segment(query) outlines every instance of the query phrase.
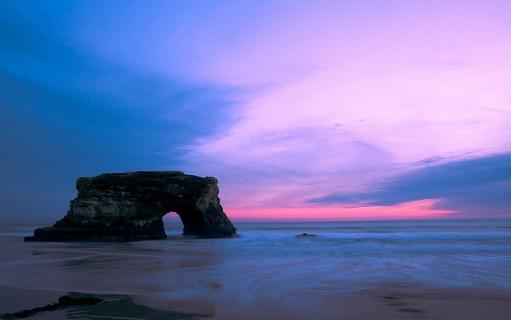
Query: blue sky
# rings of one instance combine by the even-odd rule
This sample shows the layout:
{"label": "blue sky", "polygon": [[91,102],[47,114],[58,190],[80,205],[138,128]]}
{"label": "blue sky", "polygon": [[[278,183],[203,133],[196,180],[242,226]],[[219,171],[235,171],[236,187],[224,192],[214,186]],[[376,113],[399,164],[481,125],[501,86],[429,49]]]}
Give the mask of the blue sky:
{"label": "blue sky", "polygon": [[[53,218],[62,215],[74,193],[74,179],[81,175],[94,175],[104,172],[144,169],[163,169],[183,168],[182,151],[192,138],[213,132],[229,118],[227,112],[232,103],[232,88],[184,79],[169,77],[117,64],[111,60],[71,45],[69,38],[75,35],[66,31],[69,27],[67,16],[74,7],[71,2],[49,4],[26,1],[12,1],[1,4],[5,8],[0,13],[0,40],[4,44],[0,54],[0,95],[2,155],[2,218],[9,221],[11,213],[27,219],[47,220],[49,214]],[[216,109],[215,116],[203,111],[210,108]]]}

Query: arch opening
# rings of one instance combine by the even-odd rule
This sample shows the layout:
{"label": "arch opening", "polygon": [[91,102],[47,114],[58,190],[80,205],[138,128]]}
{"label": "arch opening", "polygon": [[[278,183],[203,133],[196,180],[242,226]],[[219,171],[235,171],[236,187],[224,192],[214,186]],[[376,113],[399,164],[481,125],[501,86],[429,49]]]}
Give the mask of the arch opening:
{"label": "arch opening", "polygon": [[[165,234],[169,231],[176,230],[176,224],[182,226],[180,234],[185,235],[200,235],[207,231],[206,220],[205,220],[201,211],[196,205],[185,204],[177,202],[177,204],[174,198],[172,202],[166,199],[160,202],[159,212],[164,212],[158,217],[161,222],[163,230],[160,233]],[[170,225],[168,231],[166,228],[166,221],[167,217],[175,222],[174,227]]]}
{"label": "arch opening", "polygon": [[182,220],[180,216],[177,212],[172,211],[165,213],[162,218],[164,227],[164,231],[167,236],[171,236],[182,235],[184,232],[184,226]]}

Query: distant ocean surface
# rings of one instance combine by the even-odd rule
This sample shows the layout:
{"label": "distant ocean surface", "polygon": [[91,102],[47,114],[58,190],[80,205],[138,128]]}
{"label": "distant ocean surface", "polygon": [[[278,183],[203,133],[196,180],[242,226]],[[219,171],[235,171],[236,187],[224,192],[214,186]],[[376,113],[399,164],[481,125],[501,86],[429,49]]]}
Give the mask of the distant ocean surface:
{"label": "distant ocean surface", "polygon": [[[140,302],[148,297],[193,312],[210,312],[220,313],[233,306],[245,312],[257,312],[257,308],[277,308],[283,312],[299,308],[311,309],[320,307],[331,296],[389,285],[417,285],[438,288],[497,290],[511,291],[511,220],[450,220],[445,221],[324,222],[284,223],[236,223],[240,236],[232,239],[202,239],[181,237],[178,223],[166,224],[169,240],[122,243],[53,243],[23,242],[22,237],[30,234],[35,226],[1,226],[0,231],[0,285],[22,288],[97,293],[122,294],[140,297]],[[317,235],[310,237],[296,237],[304,232]]]}

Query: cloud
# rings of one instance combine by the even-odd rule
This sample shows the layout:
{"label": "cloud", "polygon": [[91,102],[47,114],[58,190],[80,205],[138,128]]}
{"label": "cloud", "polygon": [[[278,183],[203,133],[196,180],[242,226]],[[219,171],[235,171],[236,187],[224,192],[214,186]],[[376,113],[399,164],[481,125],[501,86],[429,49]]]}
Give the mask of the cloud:
{"label": "cloud", "polygon": [[364,203],[368,205],[383,206],[390,206],[402,203],[427,199],[441,199],[433,206],[438,209],[461,211],[461,216],[492,216],[510,213],[511,203],[511,152],[479,158],[463,160],[441,164],[434,164],[391,179],[375,186],[370,190],[364,192],[346,193],[333,193],[319,198],[309,199],[310,203],[321,204]]}
{"label": "cloud", "polygon": [[[24,10],[26,2],[5,2],[0,11],[0,91],[1,132],[9,155],[3,161],[15,168],[38,168],[47,181],[55,170],[67,169],[66,181],[73,175],[144,167],[182,169],[200,175],[212,175],[220,177],[223,203],[233,209],[309,206],[308,199],[319,199],[336,192],[337,199],[363,206],[376,186],[434,167],[509,152],[511,145],[508,129],[511,125],[511,99],[509,95],[511,67],[509,5],[506,1],[482,2],[439,1],[427,4],[405,1],[322,1],[320,5],[306,1],[244,1],[239,3],[216,1],[196,3],[157,1],[141,6],[135,1],[58,1],[47,4],[30,3],[31,10]],[[453,197],[434,193],[427,205],[466,208]],[[496,197],[504,181],[486,186]],[[20,186],[30,184],[28,177],[20,180]],[[39,164],[30,163],[38,154]]]}
{"label": "cloud", "polygon": [[353,196],[382,182],[432,164],[486,156],[510,151],[511,139],[506,133],[511,125],[511,101],[508,93],[511,86],[511,45],[504,40],[511,32],[511,28],[498,8],[508,7],[504,2],[489,6],[482,3],[472,3],[462,11],[457,10],[459,2],[438,2],[426,8],[416,3],[404,2],[371,4],[365,3],[326,2],[324,7],[300,3],[286,11],[275,10],[266,19],[269,23],[244,39],[237,38],[223,53],[211,57],[207,75],[221,83],[238,82],[254,86],[266,81],[271,84],[233,110],[239,120],[211,137],[202,137],[190,148],[189,163],[193,166],[217,174],[228,192],[227,203],[233,207],[305,206],[307,199],[319,197],[335,190],[346,194],[354,201]]}

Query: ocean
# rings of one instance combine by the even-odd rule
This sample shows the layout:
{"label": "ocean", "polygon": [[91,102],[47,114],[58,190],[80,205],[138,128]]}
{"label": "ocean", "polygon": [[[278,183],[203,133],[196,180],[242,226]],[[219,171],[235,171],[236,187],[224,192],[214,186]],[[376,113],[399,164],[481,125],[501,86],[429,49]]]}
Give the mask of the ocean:
{"label": "ocean", "polygon": [[[426,292],[489,292],[508,298],[511,291],[511,220],[441,220],[435,221],[308,222],[285,222],[235,223],[240,236],[227,239],[202,239],[181,236],[178,223],[166,222],[167,240],[120,243],[100,243],[86,242],[64,243],[22,242],[22,237],[30,234],[35,226],[1,226],[0,231],[0,286],[18,289],[130,296],[137,304],[159,310],[168,310],[218,319],[254,318],[333,319],[340,318],[338,304],[344,301],[342,297],[371,296],[370,292],[379,292],[380,296],[408,290],[418,295],[416,288],[426,288]],[[62,313],[64,319],[83,319],[75,313]],[[103,319],[129,319],[126,315],[107,317]],[[84,319],[98,319],[89,315],[81,314]],[[137,319],[154,319],[138,315]],[[428,310],[418,310],[424,315]],[[305,232],[310,236],[299,236]]]}

